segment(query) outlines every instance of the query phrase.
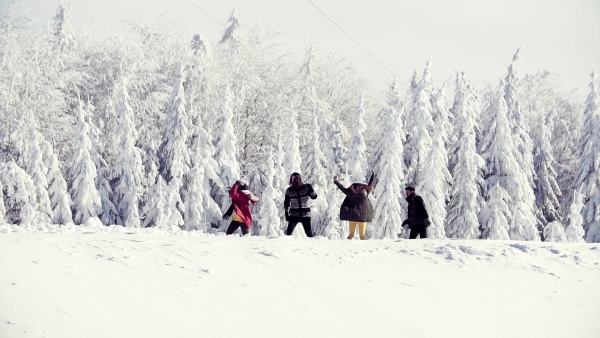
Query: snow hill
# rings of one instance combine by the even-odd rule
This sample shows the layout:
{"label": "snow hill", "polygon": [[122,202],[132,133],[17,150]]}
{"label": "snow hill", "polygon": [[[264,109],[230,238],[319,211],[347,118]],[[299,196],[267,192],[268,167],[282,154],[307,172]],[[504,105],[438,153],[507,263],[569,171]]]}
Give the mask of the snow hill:
{"label": "snow hill", "polygon": [[2,225],[0,231],[0,338],[36,337],[56,338],[251,337],[519,337],[600,338],[600,244],[581,244],[470,240],[396,240],[340,241],[291,237],[238,237],[212,236],[191,232],[161,233],[154,229],[134,230],[122,227],[66,226],[39,229]]}

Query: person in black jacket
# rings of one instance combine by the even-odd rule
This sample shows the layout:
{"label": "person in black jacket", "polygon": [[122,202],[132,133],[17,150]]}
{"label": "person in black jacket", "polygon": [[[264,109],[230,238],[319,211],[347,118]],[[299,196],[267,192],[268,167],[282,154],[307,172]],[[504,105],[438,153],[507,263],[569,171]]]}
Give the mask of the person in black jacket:
{"label": "person in black jacket", "polygon": [[372,185],[374,180],[375,174],[373,170],[371,170],[372,174],[368,184],[358,183],[354,183],[347,188],[343,187],[341,183],[337,181],[337,175],[333,177],[335,185],[346,195],[340,209],[340,219],[343,221],[349,221],[349,228],[350,232],[347,238],[349,240],[353,239],[356,228],[358,225],[360,240],[366,240],[366,223],[372,221],[374,217],[374,210],[368,196],[374,189]]}
{"label": "person in black jacket", "polygon": [[284,205],[286,222],[288,220],[288,226],[286,231],[286,235],[291,236],[298,222],[302,224],[307,237],[314,237],[311,227],[311,223],[309,199],[316,199],[317,195],[313,188],[310,184],[304,184],[299,173],[293,173],[290,177],[289,185],[285,193]]}
{"label": "person in black jacket", "polygon": [[422,197],[416,194],[414,187],[409,186],[405,188],[406,200],[408,203],[408,217],[402,224],[403,227],[408,226],[410,230],[409,239],[416,239],[418,234],[422,239],[427,237],[426,233],[426,229],[430,224],[428,213],[423,201]]}

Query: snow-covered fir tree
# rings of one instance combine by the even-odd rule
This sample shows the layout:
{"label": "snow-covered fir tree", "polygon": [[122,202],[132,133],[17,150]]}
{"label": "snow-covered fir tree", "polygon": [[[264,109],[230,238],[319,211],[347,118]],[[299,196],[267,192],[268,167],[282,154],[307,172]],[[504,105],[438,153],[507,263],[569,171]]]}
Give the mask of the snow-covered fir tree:
{"label": "snow-covered fir tree", "polygon": [[[239,163],[237,159],[237,140],[233,124],[233,113],[230,104],[231,103],[230,90],[226,85],[221,99],[218,117],[213,130],[215,150],[215,159],[219,170],[218,174],[226,188],[233,185],[235,181],[241,178]],[[213,194],[216,200],[220,201],[221,209],[229,207],[229,201],[228,188],[225,189],[228,191],[223,190]]]}
{"label": "snow-covered fir tree", "polygon": [[119,122],[117,125],[116,138],[120,151],[113,168],[112,176],[113,202],[118,211],[117,224],[123,225],[127,227],[140,227],[140,219],[139,210],[140,206],[139,197],[143,191],[142,184],[142,179],[144,175],[140,153],[140,149],[136,147],[136,140],[138,135],[134,121],[134,114],[129,102],[130,98],[126,86],[126,82],[121,73],[121,78],[115,91],[116,96],[115,105],[115,109]]}
{"label": "snow-covered fir tree", "polygon": [[167,185],[166,190],[166,210],[167,222],[163,227],[170,230],[180,230],[184,228],[184,221],[183,216],[186,211],[185,206],[181,197],[181,192],[182,182],[178,179],[174,177]]}
{"label": "snow-covered fir tree", "polygon": [[448,156],[443,139],[442,132],[434,134],[431,148],[422,167],[423,168],[419,175],[417,190],[425,202],[431,224],[427,229],[427,238],[445,238],[446,208],[446,201],[445,197],[451,180],[452,179],[447,168],[448,160]]}
{"label": "snow-covered fir tree", "polygon": [[72,200],[73,221],[77,224],[85,224],[90,217],[98,217],[102,209],[102,202],[95,183],[97,173],[96,166],[91,157],[92,145],[90,136],[91,130],[90,126],[86,120],[86,113],[83,107],[83,103],[79,100],[76,113],[77,117],[76,136],[74,142],[73,156],[69,172],[70,192]]}
{"label": "snow-covered fir tree", "polygon": [[[368,238],[395,238],[401,233],[403,220],[406,216],[406,210],[405,203],[399,203],[404,197],[404,175],[406,171],[403,154],[403,143],[405,136],[402,126],[402,120],[395,107],[394,100],[394,95],[390,94],[387,104],[377,115],[377,130],[380,131],[371,160],[371,164],[377,176],[374,193],[375,201],[375,217],[371,226],[367,230]],[[395,87],[391,86],[390,91]]]}
{"label": "snow-covered fir tree", "polygon": [[161,175],[157,175],[155,184],[151,186],[148,192],[148,196],[145,198],[146,202],[144,205],[142,212],[143,217],[142,226],[145,227],[152,227],[163,228],[167,227],[168,218],[167,205],[167,185]]}
{"label": "snow-covered fir tree", "polygon": [[56,11],[56,13],[53,19],[53,33],[55,40],[56,48],[61,51],[75,48],[76,42],[72,28],[70,22],[70,13],[64,1],[61,1]]}
{"label": "snow-covered fir tree", "polygon": [[423,76],[415,92],[412,110],[410,114],[410,125],[407,126],[409,136],[405,148],[405,156],[407,167],[407,172],[406,179],[408,183],[415,185],[419,185],[419,174],[423,169],[427,156],[432,144],[431,134],[434,124],[431,113],[433,109],[430,102],[431,93],[430,89],[429,62]]}
{"label": "snow-covered fir tree", "polygon": [[[6,215],[5,201],[4,194],[4,187],[2,183],[2,181],[0,178],[0,224],[2,224],[7,222]],[[2,175],[2,168],[0,164],[0,175]]]}
{"label": "snow-covered fir tree", "polygon": [[5,163],[0,163],[0,181],[3,187],[2,193],[4,198],[5,216],[7,222],[13,224],[28,225],[37,222],[38,219],[35,192],[35,186],[33,181],[26,171],[20,168],[14,161],[11,160]]}
{"label": "snow-covered fir tree", "polygon": [[585,243],[584,235],[585,237],[585,232],[583,228],[583,222],[584,220],[582,216],[581,211],[583,208],[583,195],[578,191],[574,191],[573,201],[570,207],[570,211],[567,217],[567,227],[565,231],[566,241],[572,243]]}
{"label": "snow-covered fir tree", "polygon": [[300,154],[300,150],[297,119],[298,119],[298,112],[292,107],[289,111],[289,121],[286,122],[287,128],[285,134],[283,166],[287,175],[285,175],[284,186],[287,186],[289,175],[295,172],[300,172],[300,169],[302,160]]}
{"label": "snow-covered fir tree", "polygon": [[587,98],[584,114],[583,130],[581,134],[579,149],[579,166],[577,174],[576,186],[581,188],[581,194],[585,195],[584,202],[584,206],[582,212],[584,229],[586,232],[586,241],[589,243],[596,243],[600,242],[600,136],[600,96],[598,92],[596,74],[592,71],[590,86],[590,92]]}
{"label": "snow-covered fir tree", "polygon": [[220,42],[222,44],[229,41],[234,45],[239,41],[238,32],[239,28],[242,24],[238,17],[237,18],[236,8],[234,8],[231,13],[226,23],[230,24],[225,30],[221,39]]}
{"label": "snow-covered fir tree", "polygon": [[458,72],[456,82],[456,92],[452,112],[454,116],[454,144],[450,158],[453,163],[453,183],[451,188],[447,219],[446,236],[452,238],[476,239],[480,237],[480,229],[478,216],[483,202],[481,194],[484,184],[481,170],[486,166],[483,160],[476,150],[476,105],[476,97],[464,74]]}
{"label": "snow-covered fir tree", "polygon": [[453,130],[453,124],[451,120],[451,116],[447,101],[446,92],[447,82],[444,82],[441,88],[436,91],[433,95],[431,99],[432,111],[432,116],[434,121],[435,129],[435,133],[441,132],[444,143],[447,148],[451,143],[455,142],[451,139],[454,135]]}
{"label": "snow-covered fir tree", "polygon": [[210,58],[212,55],[212,48],[210,44],[206,38],[200,34],[196,34],[192,39],[191,43],[193,51],[196,56],[200,56],[204,58]]}
{"label": "snow-covered fir tree", "polygon": [[520,182],[515,188],[515,212],[513,212],[515,220],[515,224],[525,230],[524,232],[519,230],[515,232],[511,231],[511,239],[539,240],[539,232],[529,229],[529,223],[533,222],[536,227],[541,227],[540,216],[536,215],[534,185],[535,173],[533,163],[533,144],[532,139],[529,133],[530,129],[525,118],[518,90],[519,80],[515,65],[516,61],[520,59],[520,47],[513,57],[511,64],[506,75],[502,81],[503,93],[507,108],[507,114],[511,128],[514,148],[515,158],[521,169],[517,173],[522,177],[516,182]]}
{"label": "snow-covered fir tree", "polygon": [[159,166],[159,160],[157,155],[157,151],[160,144],[160,139],[158,136],[158,132],[155,126],[146,121],[142,123],[138,136],[138,146],[141,150],[142,164],[144,172],[143,179],[143,185],[146,190],[153,186],[154,186]]}
{"label": "snow-covered fir tree", "polygon": [[558,221],[552,221],[545,225],[543,231],[544,242],[566,242],[566,238],[564,225]]}
{"label": "snow-covered fir tree", "polygon": [[338,115],[333,120],[330,127],[331,127],[330,131],[326,133],[324,128],[321,129],[323,137],[321,138],[325,139],[327,135],[329,136],[330,152],[325,152],[331,157],[328,158],[329,172],[331,174],[338,173],[347,174],[347,162],[348,150],[344,144],[344,138],[342,133],[341,122]]}
{"label": "snow-covered fir tree", "polygon": [[488,190],[487,195],[487,201],[480,215],[481,220],[482,232],[481,239],[500,240],[510,240],[509,231],[510,213],[508,205],[513,202],[507,191],[500,185],[500,181],[496,180]]}
{"label": "snow-covered fir tree", "polygon": [[535,178],[536,196],[536,203],[537,207],[540,211],[543,223],[548,223],[561,220],[560,211],[560,205],[558,197],[562,195],[556,179],[557,176],[554,168],[555,160],[553,154],[552,146],[550,142],[550,132],[547,127],[547,120],[543,117],[539,119],[535,141],[535,159],[534,163],[536,174]]}
{"label": "snow-covered fir tree", "polygon": [[192,145],[192,152],[191,157],[192,167],[186,180],[187,184],[186,207],[186,212],[184,220],[186,229],[195,229],[207,232],[211,229],[212,224],[217,224],[221,218],[221,211],[219,206],[210,194],[211,190],[211,183],[220,189],[224,189],[224,185],[217,173],[218,168],[214,157],[215,151],[210,134],[204,128],[202,121],[199,119],[195,128]]}
{"label": "snow-covered fir tree", "polygon": [[48,183],[48,193],[53,213],[52,223],[57,224],[67,224],[73,222],[71,208],[71,198],[68,192],[67,184],[59,167],[59,161],[50,142],[43,140],[41,144],[41,151],[45,158],[44,159],[46,166],[48,169],[47,179]]}
{"label": "snow-covered fir tree", "polygon": [[[313,108],[311,129],[312,131],[303,162],[305,167],[305,173],[302,175],[304,183],[311,183],[318,196],[325,196],[327,189],[327,180],[323,166],[326,161],[325,156],[322,151],[320,137],[319,119],[320,109],[315,103]],[[328,201],[323,197],[315,199],[311,212],[313,233],[316,235],[322,234],[327,223],[326,212],[328,205]]]}
{"label": "snow-covered fir tree", "polygon": [[366,180],[367,172],[367,150],[365,142],[364,135],[367,129],[364,119],[364,115],[365,113],[363,105],[363,97],[361,94],[360,102],[355,114],[353,133],[349,143],[349,150],[347,164],[348,168],[348,172],[353,182],[362,182]]}
{"label": "snow-covered fir tree", "polygon": [[276,201],[282,199],[281,192],[275,189],[273,185],[275,181],[274,173],[275,169],[274,168],[273,151],[271,150],[268,157],[265,174],[266,178],[266,186],[262,192],[262,196],[259,211],[259,215],[260,235],[268,237],[273,236],[278,236],[284,234],[281,228],[280,211],[277,205]]}
{"label": "snow-covered fir tree", "polygon": [[[32,179],[34,186],[34,190],[33,195],[37,209],[35,221],[45,224],[50,223],[54,216],[48,192],[48,182],[47,175],[48,169],[43,159],[43,154],[41,151],[41,142],[43,142],[43,137],[34,127],[30,132],[26,148],[28,152],[26,171]],[[31,121],[32,125],[35,126],[35,122]]]}

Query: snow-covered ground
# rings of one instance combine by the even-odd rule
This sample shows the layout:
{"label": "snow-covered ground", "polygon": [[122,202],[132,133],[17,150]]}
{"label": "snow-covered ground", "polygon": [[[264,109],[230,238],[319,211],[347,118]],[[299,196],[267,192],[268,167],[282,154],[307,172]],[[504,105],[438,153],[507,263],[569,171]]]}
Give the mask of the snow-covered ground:
{"label": "snow-covered ground", "polygon": [[36,337],[58,338],[245,337],[525,337],[600,337],[600,244],[561,244],[505,241],[429,240],[400,240],[336,241],[320,239],[209,236],[197,234],[180,235],[113,227],[50,228],[51,233],[9,233],[20,228],[0,226],[0,338]]}

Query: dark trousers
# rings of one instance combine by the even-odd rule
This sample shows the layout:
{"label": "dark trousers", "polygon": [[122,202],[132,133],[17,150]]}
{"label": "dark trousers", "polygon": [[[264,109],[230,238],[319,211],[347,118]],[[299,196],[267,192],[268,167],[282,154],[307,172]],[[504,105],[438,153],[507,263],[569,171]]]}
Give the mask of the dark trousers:
{"label": "dark trousers", "polygon": [[418,234],[419,235],[421,239],[426,238],[427,238],[426,232],[426,228],[428,228],[423,224],[413,224],[411,225],[410,226],[410,230],[409,239],[416,239]]}
{"label": "dark trousers", "polygon": [[304,217],[300,218],[294,217],[290,217],[288,221],[288,227],[286,231],[286,235],[292,235],[293,232],[298,222],[302,222],[301,223],[307,236],[308,237],[314,237],[311,227],[311,218],[309,217]]}
{"label": "dark trousers", "polygon": [[232,221],[226,231],[226,235],[230,235],[234,233],[239,227],[243,235],[247,235],[249,232],[249,225],[248,227],[245,223],[237,221]]}

